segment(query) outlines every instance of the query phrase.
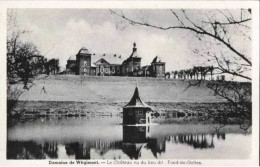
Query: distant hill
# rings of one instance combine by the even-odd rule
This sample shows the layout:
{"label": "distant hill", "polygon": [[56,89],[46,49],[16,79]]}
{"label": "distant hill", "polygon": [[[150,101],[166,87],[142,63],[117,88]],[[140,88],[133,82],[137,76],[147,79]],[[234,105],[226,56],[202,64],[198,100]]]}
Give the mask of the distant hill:
{"label": "distant hill", "polygon": [[[43,76],[39,77],[34,80],[35,85],[29,90],[23,93],[19,100],[36,101],[72,101],[95,102],[109,103],[114,102],[128,102],[133,95],[136,85],[138,85],[139,91],[141,96],[145,102],[219,102],[223,102],[224,100],[213,95],[213,93],[204,85],[210,81],[206,81],[198,87],[199,86],[193,86],[184,91],[189,84],[189,82],[180,80],[160,78],[127,77],[118,77],[110,76],[106,77],[88,76],[76,76],[54,75],[49,76]],[[46,89],[47,93],[43,93],[42,88]],[[19,84],[14,86],[23,87]]]}

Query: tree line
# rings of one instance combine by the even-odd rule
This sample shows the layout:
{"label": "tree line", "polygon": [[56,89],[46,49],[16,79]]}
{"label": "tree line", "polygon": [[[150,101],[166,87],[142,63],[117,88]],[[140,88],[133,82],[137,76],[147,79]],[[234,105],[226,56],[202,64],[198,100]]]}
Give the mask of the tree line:
{"label": "tree line", "polygon": [[204,66],[206,67],[200,66],[194,66],[193,68],[189,69],[169,72],[165,75],[170,76],[171,76],[175,79],[195,79],[200,80],[198,79],[205,80],[207,75],[210,75],[210,80],[213,80],[213,72],[215,68],[212,66]]}

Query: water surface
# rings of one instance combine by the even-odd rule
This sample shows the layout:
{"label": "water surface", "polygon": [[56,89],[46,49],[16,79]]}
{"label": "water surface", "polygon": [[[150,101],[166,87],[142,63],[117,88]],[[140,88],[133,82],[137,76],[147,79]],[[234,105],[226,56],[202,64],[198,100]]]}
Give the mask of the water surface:
{"label": "water surface", "polygon": [[7,154],[7,159],[245,159],[250,158],[251,150],[251,135],[239,128],[239,125],[228,125],[223,128],[217,133],[214,128],[219,125],[208,124],[178,123],[170,123],[138,127],[121,125],[122,118],[118,117],[96,117],[92,118],[88,117],[63,117],[61,118],[41,118],[23,121],[17,121],[8,127]]}

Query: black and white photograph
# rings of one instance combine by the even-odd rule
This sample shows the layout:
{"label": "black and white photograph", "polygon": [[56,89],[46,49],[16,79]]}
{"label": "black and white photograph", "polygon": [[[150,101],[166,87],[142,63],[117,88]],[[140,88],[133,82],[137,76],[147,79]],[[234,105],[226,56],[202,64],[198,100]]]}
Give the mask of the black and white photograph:
{"label": "black and white photograph", "polygon": [[145,165],[181,165],[183,159],[183,165],[203,165],[203,160],[213,160],[219,165],[223,165],[225,161],[244,161],[254,165],[259,165],[254,150],[259,150],[257,141],[253,138],[260,134],[255,128],[253,119],[259,117],[259,112],[253,98],[254,91],[259,92],[259,88],[253,88],[253,82],[259,82],[259,74],[252,71],[260,67],[254,56],[253,48],[256,43],[253,16],[258,11],[247,5],[235,8],[227,6],[223,7],[196,8],[172,6],[147,8],[118,6],[108,7],[63,7],[58,4],[50,8],[40,6],[36,8],[18,7],[8,7],[5,12],[6,18],[5,55],[3,60],[6,65],[6,81],[6,92],[4,117],[6,121],[5,156],[6,161],[21,160],[46,160],[45,165],[59,165],[73,160],[74,165],[85,163],[133,165],[141,162]]}

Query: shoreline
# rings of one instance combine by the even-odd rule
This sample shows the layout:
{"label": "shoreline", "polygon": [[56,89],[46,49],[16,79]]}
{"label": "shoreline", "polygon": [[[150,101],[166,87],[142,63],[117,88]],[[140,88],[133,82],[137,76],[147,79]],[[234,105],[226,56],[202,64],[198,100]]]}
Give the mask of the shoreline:
{"label": "shoreline", "polygon": [[[109,117],[122,117],[123,106],[127,103],[125,102],[116,103],[114,102],[109,103],[89,102],[75,102],[48,101],[18,101],[17,106],[13,109],[17,112],[24,118],[43,117]],[[204,118],[209,118],[226,114],[226,108],[230,104],[226,103],[201,103],[193,102],[195,103],[183,102],[164,102],[166,103],[158,102],[146,102],[152,108],[153,112],[153,117],[160,122],[178,122],[178,119],[192,120],[196,120],[198,119],[203,122],[208,120]]]}

